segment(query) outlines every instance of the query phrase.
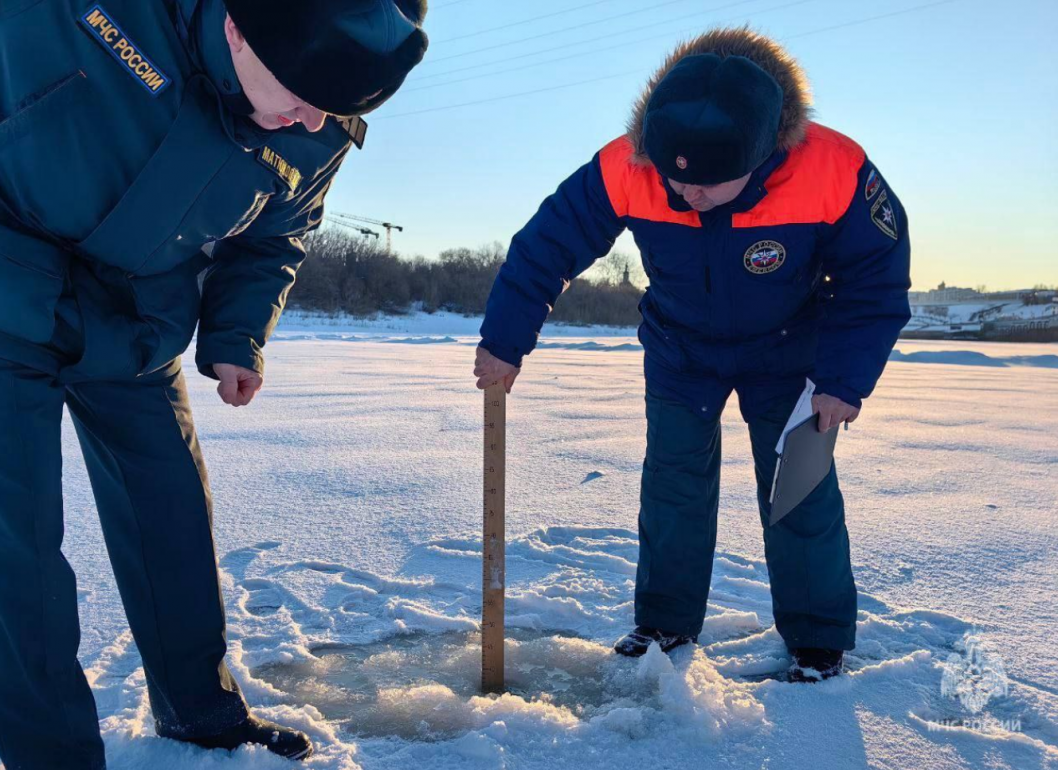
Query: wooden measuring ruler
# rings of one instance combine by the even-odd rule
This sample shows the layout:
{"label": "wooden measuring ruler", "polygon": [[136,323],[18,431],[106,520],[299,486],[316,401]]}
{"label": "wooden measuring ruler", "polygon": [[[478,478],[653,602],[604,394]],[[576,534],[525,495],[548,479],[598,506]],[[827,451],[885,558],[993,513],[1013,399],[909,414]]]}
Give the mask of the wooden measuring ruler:
{"label": "wooden measuring ruler", "polygon": [[483,540],[482,583],[483,587],[482,632],[482,691],[489,693],[498,693],[504,691],[505,551],[505,467],[506,391],[501,382],[487,388],[484,395]]}

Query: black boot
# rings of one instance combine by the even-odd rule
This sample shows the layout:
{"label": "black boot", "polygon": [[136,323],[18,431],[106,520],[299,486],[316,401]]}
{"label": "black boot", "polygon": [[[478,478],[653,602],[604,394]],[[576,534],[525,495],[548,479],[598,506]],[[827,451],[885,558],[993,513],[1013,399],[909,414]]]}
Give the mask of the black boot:
{"label": "black boot", "polygon": [[698,636],[675,634],[644,626],[637,626],[633,631],[621,639],[615,644],[614,649],[617,653],[629,657],[639,657],[645,654],[652,643],[657,642],[665,653],[683,645],[697,642]]}
{"label": "black boot", "polygon": [[217,735],[205,738],[193,739],[189,742],[207,749],[220,749],[233,750],[244,744],[257,744],[265,746],[272,753],[291,760],[304,760],[313,754],[313,747],[309,737],[304,733],[251,715],[248,720]]}
{"label": "black boot", "polygon": [[788,678],[789,682],[811,683],[818,682],[842,674],[844,651],[819,648],[798,648],[791,651],[793,656],[794,662],[789,671]]}

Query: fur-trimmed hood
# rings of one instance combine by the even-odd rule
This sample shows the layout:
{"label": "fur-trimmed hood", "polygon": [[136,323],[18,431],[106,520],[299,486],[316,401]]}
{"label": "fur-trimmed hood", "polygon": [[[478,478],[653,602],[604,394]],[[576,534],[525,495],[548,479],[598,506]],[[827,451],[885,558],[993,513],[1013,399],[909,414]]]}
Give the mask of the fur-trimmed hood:
{"label": "fur-trimmed hood", "polygon": [[742,56],[755,63],[776,80],[783,92],[783,105],[779,124],[778,149],[788,151],[801,143],[805,137],[812,111],[810,86],[804,72],[796,61],[776,42],[745,27],[718,28],[679,45],[650,79],[637,101],[627,127],[627,138],[635,149],[635,162],[645,165],[652,165],[643,148],[644,121],[647,105],[657,86],[680,60],[687,56],[711,53],[723,58],[730,56]]}

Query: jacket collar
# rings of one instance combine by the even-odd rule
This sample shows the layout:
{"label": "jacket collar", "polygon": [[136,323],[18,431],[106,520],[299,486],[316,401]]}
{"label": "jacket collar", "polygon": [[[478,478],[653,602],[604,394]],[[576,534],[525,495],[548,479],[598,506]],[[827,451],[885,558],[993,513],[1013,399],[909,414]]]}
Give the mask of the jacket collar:
{"label": "jacket collar", "polygon": [[224,31],[224,26],[227,12],[222,0],[198,0],[197,4],[198,8],[192,22],[191,31],[191,46],[200,65],[226,104],[235,114],[248,115],[254,111],[244,93],[235,69],[230,50]]}
{"label": "jacket collar", "polygon": [[227,12],[222,0],[179,0],[177,7],[177,29],[192,60],[216,94],[221,121],[230,139],[246,149],[255,149],[267,143],[269,133],[258,127],[248,117],[254,110],[243,90],[236,72],[224,31],[224,25]]}
{"label": "jacket collar", "polygon": [[[703,221],[722,215],[739,213],[751,210],[767,196],[766,182],[785,160],[788,153],[778,149],[753,172],[746,186],[736,199],[724,205],[700,214]],[[673,190],[664,176],[659,174],[668,198],[669,207],[675,211],[688,212],[694,210]]]}
{"label": "jacket collar", "polygon": [[738,197],[728,205],[730,213],[739,213],[751,210],[767,196],[766,182],[771,176],[782,164],[786,159],[788,152],[781,150],[777,150],[754,171],[746,187]]}

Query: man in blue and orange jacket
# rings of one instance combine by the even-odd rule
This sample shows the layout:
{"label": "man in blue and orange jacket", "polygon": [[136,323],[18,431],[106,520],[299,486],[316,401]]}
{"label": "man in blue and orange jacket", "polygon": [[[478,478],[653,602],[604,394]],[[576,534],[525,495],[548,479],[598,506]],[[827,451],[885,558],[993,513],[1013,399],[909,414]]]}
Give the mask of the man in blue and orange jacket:
{"label": "man in blue and orange jacket", "polygon": [[790,678],[807,682],[841,673],[844,651],[855,647],[856,596],[842,498],[834,469],[803,503],[774,526],[767,526],[778,438],[809,377],[817,386],[813,404],[823,431],[854,420],[881,375],[899,332],[908,319],[909,247],[907,216],[893,191],[855,141],[810,120],[810,95],[803,71],[777,43],[743,28],[715,30],[680,46],[653,77],[635,109],[627,134],[611,143],[563,183],[515,238],[488,301],[475,373],[481,388],[503,379],[509,390],[555,301],[570,281],[610,251],[619,233],[630,228],[642,255],[650,285],[641,303],[648,431],[642,484],[634,630],[615,646],[619,654],[642,655],[654,641],[666,650],[695,641],[703,625],[711,574],[719,499],[720,415],[733,390],[751,435],[776,627],[794,658]]}

